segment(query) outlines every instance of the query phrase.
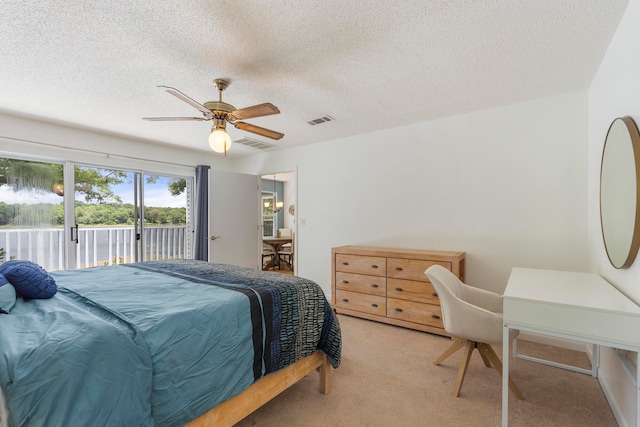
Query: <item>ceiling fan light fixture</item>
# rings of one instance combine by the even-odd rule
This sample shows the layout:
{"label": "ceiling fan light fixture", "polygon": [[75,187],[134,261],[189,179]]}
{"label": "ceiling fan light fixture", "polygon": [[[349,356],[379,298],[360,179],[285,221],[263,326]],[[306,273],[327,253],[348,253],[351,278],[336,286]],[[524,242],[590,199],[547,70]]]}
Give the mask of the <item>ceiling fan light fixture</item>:
{"label": "ceiling fan light fixture", "polygon": [[271,103],[264,103],[241,109],[237,109],[232,105],[222,101],[222,93],[228,86],[230,81],[225,79],[215,79],[214,84],[219,93],[218,101],[210,101],[202,104],[173,87],[165,86],[160,86],[172,95],[187,103],[201,112],[204,117],[146,117],[142,120],[159,121],[196,121],[211,120],[215,122],[208,140],[209,145],[214,152],[227,154],[232,142],[226,131],[226,123],[230,123],[239,129],[277,140],[282,138],[285,134],[244,122],[237,122],[240,120],[271,115],[280,113],[279,109]]}
{"label": "ceiling fan light fixture", "polygon": [[224,128],[214,127],[208,139],[209,147],[215,152],[220,153],[224,153],[225,156],[230,147],[232,142],[230,137]]}

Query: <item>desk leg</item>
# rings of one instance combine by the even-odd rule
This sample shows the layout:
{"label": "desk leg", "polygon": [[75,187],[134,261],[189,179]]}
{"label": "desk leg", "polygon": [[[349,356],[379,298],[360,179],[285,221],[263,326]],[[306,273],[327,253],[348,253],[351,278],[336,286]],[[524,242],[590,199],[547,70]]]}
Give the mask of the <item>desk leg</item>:
{"label": "desk leg", "polygon": [[508,427],[508,409],[509,387],[508,380],[509,382],[509,328],[506,322],[503,326],[503,358],[502,363],[503,367],[502,378],[502,427]]}

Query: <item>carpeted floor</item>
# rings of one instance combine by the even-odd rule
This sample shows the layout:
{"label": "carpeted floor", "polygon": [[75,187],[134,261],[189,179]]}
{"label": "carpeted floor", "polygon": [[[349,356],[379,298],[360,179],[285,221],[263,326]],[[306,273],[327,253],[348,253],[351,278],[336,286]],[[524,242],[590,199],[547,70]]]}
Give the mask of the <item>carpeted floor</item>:
{"label": "carpeted floor", "polygon": [[[334,372],[331,394],[323,395],[318,392],[318,374],[311,374],[239,423],[236,427],[330,426],[501,426],[501,378],[493,368],[486,368],[478,354],[474,352],[459,398],[454,398],[451,394],[462,352],[456,353],[437,367],[431,362],[451,344],[448,338],[340,315],[343,338],[343,352],[342,365]],[[526,397],[526,401],[518,401],[511,393],[509,403],[510,426],[591,426],[604,427],[617,425],[597,380],[591,376],[511,358],[511,376]],[[519,352],[532,355],[543,355],[556,361],[591,367],[585,353],[519,341]],[[498,345],[494,350],[501,357],[501,349]]]}

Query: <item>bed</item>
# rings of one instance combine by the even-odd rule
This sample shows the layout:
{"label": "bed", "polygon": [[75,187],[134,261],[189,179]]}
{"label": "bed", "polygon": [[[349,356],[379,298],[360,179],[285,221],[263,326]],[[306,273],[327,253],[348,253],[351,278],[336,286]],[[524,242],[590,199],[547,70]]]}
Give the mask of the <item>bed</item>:
{"label": "bed", "polygon": [[18,299],[9,314],[0,315],[0,426],[65,425],[180,426],[232,425],[301,378],[316,370],[320,371],[320,392],[329,392],[331,366],[336,369],[340,363],[341,341],[339,324],[318,285],[306,279],[234,266],[191,260],[170,260],[54,272],[49,273],[57,285],[57,293],[50,299]]}

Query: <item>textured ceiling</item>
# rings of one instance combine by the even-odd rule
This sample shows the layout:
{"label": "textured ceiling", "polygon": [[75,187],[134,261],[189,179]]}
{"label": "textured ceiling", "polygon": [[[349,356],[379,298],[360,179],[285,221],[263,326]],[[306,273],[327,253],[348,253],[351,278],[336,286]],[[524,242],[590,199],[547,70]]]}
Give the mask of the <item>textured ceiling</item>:
{"label": "textured ceiling", "polygon": [[[156,86],[173,86],[202,103],[218,99],[211,80],[224,77],[232,80],[222,99],[238,108],[270,101],[281,109],[280,115],[251,119],[247,122],[286,133],[284,138],[273,143],[282,149],[588,88],[629,0],[425,0],[391,2],[384,0],[285,0],[213,1],[209,0],[155,1],[150,0],[91,2],[84,0],[2,0],[0,7],[0,110],[171,144],[209,151],[207,140],[211,122],[147,122],[140,119],[149,116],[199,116],[199,112]],[[253,154],[260,150],[236,144],[231,149],[230,156]],[[232,139],[247,137],[266,142],[274,141],[231,128]],[[311,127],[306,122],[328,114],[336,120]]]}

